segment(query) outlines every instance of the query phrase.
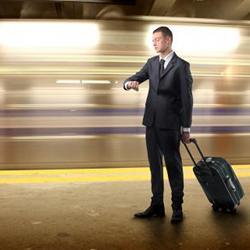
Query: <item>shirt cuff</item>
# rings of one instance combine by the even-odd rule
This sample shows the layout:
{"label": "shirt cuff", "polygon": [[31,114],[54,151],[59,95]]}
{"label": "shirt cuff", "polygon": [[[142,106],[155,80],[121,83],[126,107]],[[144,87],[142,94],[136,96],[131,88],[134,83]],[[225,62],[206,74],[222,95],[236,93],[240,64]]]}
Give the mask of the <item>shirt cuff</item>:
{"label": "shirt cuff", "polygon": [[130,81],[126,81],[128,82],[125,82],[124,86],[125,90],[129,90],[129,88],[127,87]]}
{"label": "shirt cuff", "polygon": [[182,131],[185,132],[189,132],[190,134],[191,129],[189,128],[184,128],[183,126]]}

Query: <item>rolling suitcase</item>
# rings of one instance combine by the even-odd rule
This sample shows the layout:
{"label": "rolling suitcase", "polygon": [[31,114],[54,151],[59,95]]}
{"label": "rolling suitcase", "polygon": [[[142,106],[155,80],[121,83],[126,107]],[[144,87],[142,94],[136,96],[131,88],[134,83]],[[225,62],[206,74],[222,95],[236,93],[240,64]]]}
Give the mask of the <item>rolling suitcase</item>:
{"label": "rolling suitcase", "polygon": [[216,211],[236,212],[236,210],[240,203],[240,199],[244,196],[244,192],[241,185],[232,168],[230,164],[224,159],[220,157],[205,157],[197,143],[196,139],[189,140],[194,143],[201,156],[201,160],[196,163],[196,162],[187,145],[184,142],[184,145],[188,153],[194,164],[193,171],[204,191],[208,199],[212,204],[212,208]]}

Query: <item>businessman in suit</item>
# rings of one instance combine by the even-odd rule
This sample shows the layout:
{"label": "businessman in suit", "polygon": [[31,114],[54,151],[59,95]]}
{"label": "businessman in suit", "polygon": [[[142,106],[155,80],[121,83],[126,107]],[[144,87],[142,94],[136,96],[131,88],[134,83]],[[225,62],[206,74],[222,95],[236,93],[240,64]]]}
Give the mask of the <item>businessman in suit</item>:
{"label": "businessman in suit", "polygon": [[151,174],[151,184],[152,196],[150,205],[145,211],[134,214],[137,218],[164,217],[165,213],[163,198],[164,185],[163,178],[163,170],[162,157],[164,157],[171,189],[171,195],[173,214],[172,212],[171,223],[177,223],[183,220],[182,206],[184,193],[183,169],[180,151],[180,143],[181,139],[185,143],[189,143],[190,137],[190,130],[192,119],[193,98],[192,97],[192,77],[190,71],[189,63],[178,57],[172,49],[173,35],[171,31],[168,27],[162,26],[154,30],[152,36],[153,45],[158,55],[148,59],[148,60],[141,70],[124,81],[123,87],[126,90],[134,89],[138,92],[140,84],[149,78],[149,90],[145,106],[145,111],[142,124],[146,126],[146,141],[148,157]]}

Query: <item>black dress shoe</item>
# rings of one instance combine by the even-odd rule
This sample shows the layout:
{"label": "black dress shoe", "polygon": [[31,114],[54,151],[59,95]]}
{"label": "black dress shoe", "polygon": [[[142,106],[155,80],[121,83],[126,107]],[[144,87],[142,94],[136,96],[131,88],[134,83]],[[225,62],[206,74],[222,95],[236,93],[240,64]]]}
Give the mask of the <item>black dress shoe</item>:
{"label": "black dress shoe", "polygon": [[145,210],[145,211],[134,214],[135,217],[138,218],[143,218],[160,217],[164,217],[165,215],[165,210],[164,205],[152,205]]}
{"label": "black dress shoe", "polygon": [[183,213],[181,209],[177,210],[173,210],[172,218],[171,219],[171,223],[173,223],[173,224],[181,222],[183,219]]}

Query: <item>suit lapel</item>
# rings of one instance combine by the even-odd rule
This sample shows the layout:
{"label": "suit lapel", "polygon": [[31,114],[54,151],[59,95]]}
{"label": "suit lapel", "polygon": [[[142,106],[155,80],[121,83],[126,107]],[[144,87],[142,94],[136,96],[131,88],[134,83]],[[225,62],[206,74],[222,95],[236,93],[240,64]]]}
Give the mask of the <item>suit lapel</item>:
{"label": "suit lapel", "polygon": [[159,57],[157,56],[154,61],[154,63],[153,68],[156,69],[156,79],[159,79],[160,77],[160,68]]}
{"label": "suit lapel", "polygon": [[166,75],[174,66],[176,62],[177,57],[175,53],[174,54],[171,60],[168,64],[166,68],[164,70],[162,74],[160,75],[160,79]]}

